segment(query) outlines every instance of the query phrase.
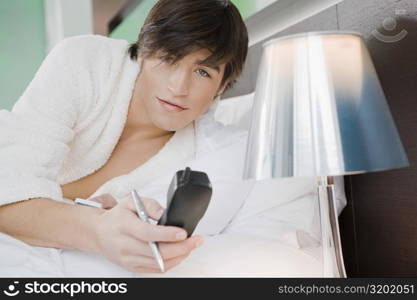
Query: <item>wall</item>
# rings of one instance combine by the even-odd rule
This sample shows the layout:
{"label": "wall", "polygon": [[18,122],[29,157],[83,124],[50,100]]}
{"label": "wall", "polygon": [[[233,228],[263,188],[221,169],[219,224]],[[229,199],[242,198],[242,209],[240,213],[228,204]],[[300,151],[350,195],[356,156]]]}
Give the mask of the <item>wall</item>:
{"label": "wall", "polygon": [[348,184],[350,207],[342,218],[345,245],[351,247],[349,253],[354,254],[349,258],[353,263],[351,271],[354,276],[367,276],[386,277],[390,276],[403,277],[417,277],[417,187],[416,183],[417,165],[417,92],[416,88],[417,76],[417,0],[348,0],[337,6],[338,18],[338,25],[341,30],[350,30],[359,31],[365,38],[372,57],[394,119],[410,162],[410,167],[396,170],[358,175],[348,177]]}
{"label": "wall", "polygon": [[[145,20],[148,13],[153,6],[158,0],[143,0],[129,15],[110,35],[112,37],[127,40],[132,43],[137,40],[138,35],[141,28]],[[265,7],[276,0],[231,0],[236,6],[239,10],[243,18],[247,18],[256,12],[256,11]]]}
{"label": "wall", "polygon": [[0,1],[0,96],[0,109],[11,109],[15,102],[20,96],[33,77],[36,71],[39,67],[45,55],[45,50],[46,40],[44,23],[43,0],[15,0],[13,1]]}
{"label": "wall", "polygon": [[111,32],[109,36],[115,38],[124,39],[132,43],[136,41],[141,28],[149,12],[154,5],[158,0],[143,0],[126,18],[122,23]]}

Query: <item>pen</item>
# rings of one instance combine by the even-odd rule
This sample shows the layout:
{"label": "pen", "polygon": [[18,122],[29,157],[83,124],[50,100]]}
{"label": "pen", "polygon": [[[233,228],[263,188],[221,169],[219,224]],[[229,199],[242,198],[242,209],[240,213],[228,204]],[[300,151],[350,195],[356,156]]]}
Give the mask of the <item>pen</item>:
{"label": "pen", "polygon": [[[138,194],[134,188],[131,193],[135,203],[138,214],[141,220],[147,223],[150,223],[149,219],[143,204]],[[164,272],[164,265],[163,260],[159,252],[157,243],[150,241],[148,243],[151,249],[153,255],[158,264],[161,271],[162,272]]]}
{"label": "pen", "polygon": [[102,208],[102,204],[98,202],[93,201],[80,198],[76,198],[75,200],[75,204],[83,205],[88,206],[99,208]]}

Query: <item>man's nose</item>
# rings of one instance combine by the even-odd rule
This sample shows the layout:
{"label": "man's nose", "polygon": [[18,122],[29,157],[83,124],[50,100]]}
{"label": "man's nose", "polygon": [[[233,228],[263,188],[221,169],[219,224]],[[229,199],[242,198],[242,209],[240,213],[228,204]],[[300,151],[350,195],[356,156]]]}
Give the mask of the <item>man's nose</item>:
{"label": "man's nose", "polygon": [[178,68],[177,69],[173,71],[169,79],[168,88],[172,93],[175,96],[184,96],[188,95],[189,90],[189,86],[190,76],[188,71],[184,69]]}

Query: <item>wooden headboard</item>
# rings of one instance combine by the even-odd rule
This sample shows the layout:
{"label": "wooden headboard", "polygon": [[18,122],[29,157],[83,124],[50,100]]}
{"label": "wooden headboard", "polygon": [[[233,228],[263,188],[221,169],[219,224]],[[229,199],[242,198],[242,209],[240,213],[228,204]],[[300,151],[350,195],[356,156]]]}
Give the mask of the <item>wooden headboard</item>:
{"label": "wooden headboard", "polygon": [[[372,57],[389,105],[411,165],[409,168],[351,176],[345,176],[345,186],[348,203],[339,219],[344,257],[348,277],[417,277],[417,0],[345,0],[317,14],[270,37],[271,38],[302,32],[328,30],[351,30],[359,32],[364,36]],[[248,56],[248,63],[243,75],[234,92],[240,88],[244,94],[253,91],[259,62],[262,52],[262,44],[251,47]],[[386,37],[402,37],[393,42],[389,42],[376,38],[377,32]]]}

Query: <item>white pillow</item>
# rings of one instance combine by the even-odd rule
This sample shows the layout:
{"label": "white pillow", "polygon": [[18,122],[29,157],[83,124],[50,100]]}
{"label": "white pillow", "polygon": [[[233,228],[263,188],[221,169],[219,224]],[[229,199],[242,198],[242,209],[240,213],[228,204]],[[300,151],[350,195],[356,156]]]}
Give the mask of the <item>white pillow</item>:
{"label": "white pillow", "polygon": [[215,120],[227,125],[234,125],[240,128],[245,130],[249,130],[250,123],[252,110],[253,101],[255,92],[249,94],[228,98],[220,100],[220,101],[215,112]]}
{"label": "white pillow", "polygon": [[[245,130],[249,130],[252,114],[252,108],[254,100],[255,92],[251,92],[253,93],[228,98],[222,99],[219,103],[215,112],[215,120],[227,125],[234,125],[240,128]],[[347,204],[344,186],[344,180],[343,176],[335,176],[334,180],[336,204],[336,208],[339,215]]]}

